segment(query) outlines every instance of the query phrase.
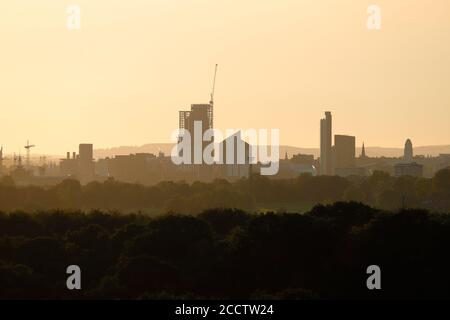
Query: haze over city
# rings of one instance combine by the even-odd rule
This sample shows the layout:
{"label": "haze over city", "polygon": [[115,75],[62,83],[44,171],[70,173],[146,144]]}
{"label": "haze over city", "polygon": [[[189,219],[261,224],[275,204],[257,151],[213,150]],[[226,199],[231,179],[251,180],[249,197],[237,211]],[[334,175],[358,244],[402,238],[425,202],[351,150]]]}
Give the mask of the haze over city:
{"label": "haze over city", "polygon": [[[384,312],[378,302],[403,301],[397,306],[403,316],[409,309],[416,315],[419,300],[450,300],[450,89],[450,0],[183,0],[16,0],[0,2],[0,104],[2,111],[0,130],[0,300],[14,300],[11,314],[38,308],[18,307],[19,300],[60,301],[89,300],[90,314],[97,299],[102,302],[98,312],[110,311],[117,315],[122,305],[128,318],[141,307],[153,319],[235,318],[290,319],[310,308],[316,316],[326,310],[355,314],[352,303],[371,303],[371,312]],[[427,319],[438,304],[425,306]],[[136,300],[132,309],[118,300]],[[73,311],[88,314],[78,306]]]}
{"label": "haze over city", "polygon": [[368,1],[273,1],[202,1],[198,0],[118,1],[76,1],[81,9],[81,30],[68,31],[65,26],[67,4],[52,0],[44,0],[31,4],[27,1],[3,2],[0,6],[0,36],[2,40],[2,58],[0,62],[0,104],[4,110],[0,136],[6,152],[19,152],[27,139],[37,144],[34,153],[62,154],[82,142],[89,142],[100,148],[170,141],[170,134],[178,125],[176,118],[178,110],[187,109],[193,103],[208,103],[214,64],[219,63],[215,102],[215,128],[280,128],[280,144],[317,148],[319,144],[318,120],[326,109],[335,115],[335,132],[357,136],[356,145],[395,147],[402,148],[406,138],[411,138],[416,146],[448,144],[450,140],[448,121],[450,117],[450,91],[446,89],[450,79],[450,45],[448,41],[450,3],[446,0],[428,1],[377,1],[382,10],[382,30],[370,31],[366,26]]}

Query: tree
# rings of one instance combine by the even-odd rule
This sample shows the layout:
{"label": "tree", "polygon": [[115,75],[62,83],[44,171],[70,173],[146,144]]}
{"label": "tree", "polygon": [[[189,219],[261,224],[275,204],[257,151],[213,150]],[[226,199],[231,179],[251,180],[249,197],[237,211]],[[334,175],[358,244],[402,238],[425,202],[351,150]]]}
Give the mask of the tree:
{"label": "tree", "polygon": [[346,201],[364,202],[366,198],[366,196],[364,192],[359,188],[356,186],[352,184],[346,189],[343,196],[343,200]]}

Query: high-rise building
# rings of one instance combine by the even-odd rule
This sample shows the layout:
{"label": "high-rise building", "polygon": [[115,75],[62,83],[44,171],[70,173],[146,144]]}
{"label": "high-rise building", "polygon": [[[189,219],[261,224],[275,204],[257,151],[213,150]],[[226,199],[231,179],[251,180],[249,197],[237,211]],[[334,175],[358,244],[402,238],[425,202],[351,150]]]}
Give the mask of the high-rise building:
{"label": "high-rise building", "polygon": [[[178,151],[178,155],[182,157],[187,156],[184,152],[184,148],[189,143],[185,140],[188,132],[191,139],[190,144],[190,151],[191,155],[189,164],[195,166],[189,166],[194,170],[196,175],[199,176],[203,174],[199,172],[204,167],[203,154],[205,149],[210,143],[214,142],[214,138],[212,135],[209,141],[203,141],[203,138],[206,131],[213,128],[214,95],[218,65],[216,64],[209,104],[191,104],[191,111],[179,111],[179,124],[180,134],[177,141],[183,145]],[[206,171],[210,171],[209,167]]]}
{"label": "high-rise building", "polygon": [[320,124],[320,173],[323,175],[332,175],[332,119],[331,112],[327,111],[325,114],[325,118],[321,119]]}
{"label": "high-rise building", "polygon": [[412,162],[413,160],[413,148],[412,143],[410,139],[407,139],[405,143],[404,150],[404,158],[403,158],[405,162]]}
{"label": "high-rise building", "polygon": [[334,149],[334,165],[335,171],[342,169],[355,168],[355,136],[339,135],[335,135],[334,138],[335,142]]}
{"label": "high-rise building", "polygon": [[[207,145],[211,143],[207,141],[203,141],[203,136],[206,130],[213,128],[213,104],[193,104],[190,111],[179,111],[179,128],[188,131],[191,137],[191,164],[199,164],[203,163],[203,152]],[[198,151],[199,156],[201,151],[201,156],[196,159],[195,156],[195,148],[196,146]],[[183,140],[183,135],[178,138]],[[200,129],[200,131],[196,131],[196,127]]]}
{"label": "high-rise building", "polygon": [[93,180],[94,176],[95,168],[93,160],[93,144],[80,144],[79,147],[78,163],[79,165],[79,176],[80,182],[85,183]]}

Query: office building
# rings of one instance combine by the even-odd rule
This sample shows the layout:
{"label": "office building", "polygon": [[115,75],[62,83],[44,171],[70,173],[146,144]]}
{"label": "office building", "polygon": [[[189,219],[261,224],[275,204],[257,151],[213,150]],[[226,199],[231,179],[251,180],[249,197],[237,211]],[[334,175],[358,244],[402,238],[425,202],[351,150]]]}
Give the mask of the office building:
{"label": "office building", "polygon": [[335,170],[340,169],[355,168],[355,136],[339,135],[335,135],[334,140],[335,138],[335,144],[333,150],[333,162]]}
{"label": "office building", "polygon": [[320,174],[325,175],[332,175],[332,119],[331,112],[327,111],[325,114],[325,118],[321,119],[320,124]]}

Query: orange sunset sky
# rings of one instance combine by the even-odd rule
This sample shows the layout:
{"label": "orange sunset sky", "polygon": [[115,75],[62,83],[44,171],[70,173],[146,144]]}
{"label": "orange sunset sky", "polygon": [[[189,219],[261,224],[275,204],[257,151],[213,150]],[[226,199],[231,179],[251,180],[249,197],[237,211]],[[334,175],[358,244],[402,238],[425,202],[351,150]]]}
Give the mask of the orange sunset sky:
{"label": "orange sunset sky", "polygon": [[[215,63],[219,64],[215,100],[215,124],[217,128],[280,128],[280,143],[306,147],[319,147],[319,120],[327,109],[333,112],[335,133],[356,135],[358,147],[363,141],[369,146],[402,147],[407,137],[416,145],[450,144],[450,0],[192,0],[38,0],[16,0],[0,2],[0,103],[1,109],[0,142],[8,153],[22,151],[27,138],[38,146],[32,152],[60,154],[73,149],[81,142],[90,142],[99,148],[170,141],[170,135],[178,124],[178,110],[189,109],[190,103],[208,103]],[[367,8],[371,4],[380,5],[382,16],[382,30],[372,32],[366,28]],[[81,9],[81,30],[68,31],[66,6],[77,3]]]}

